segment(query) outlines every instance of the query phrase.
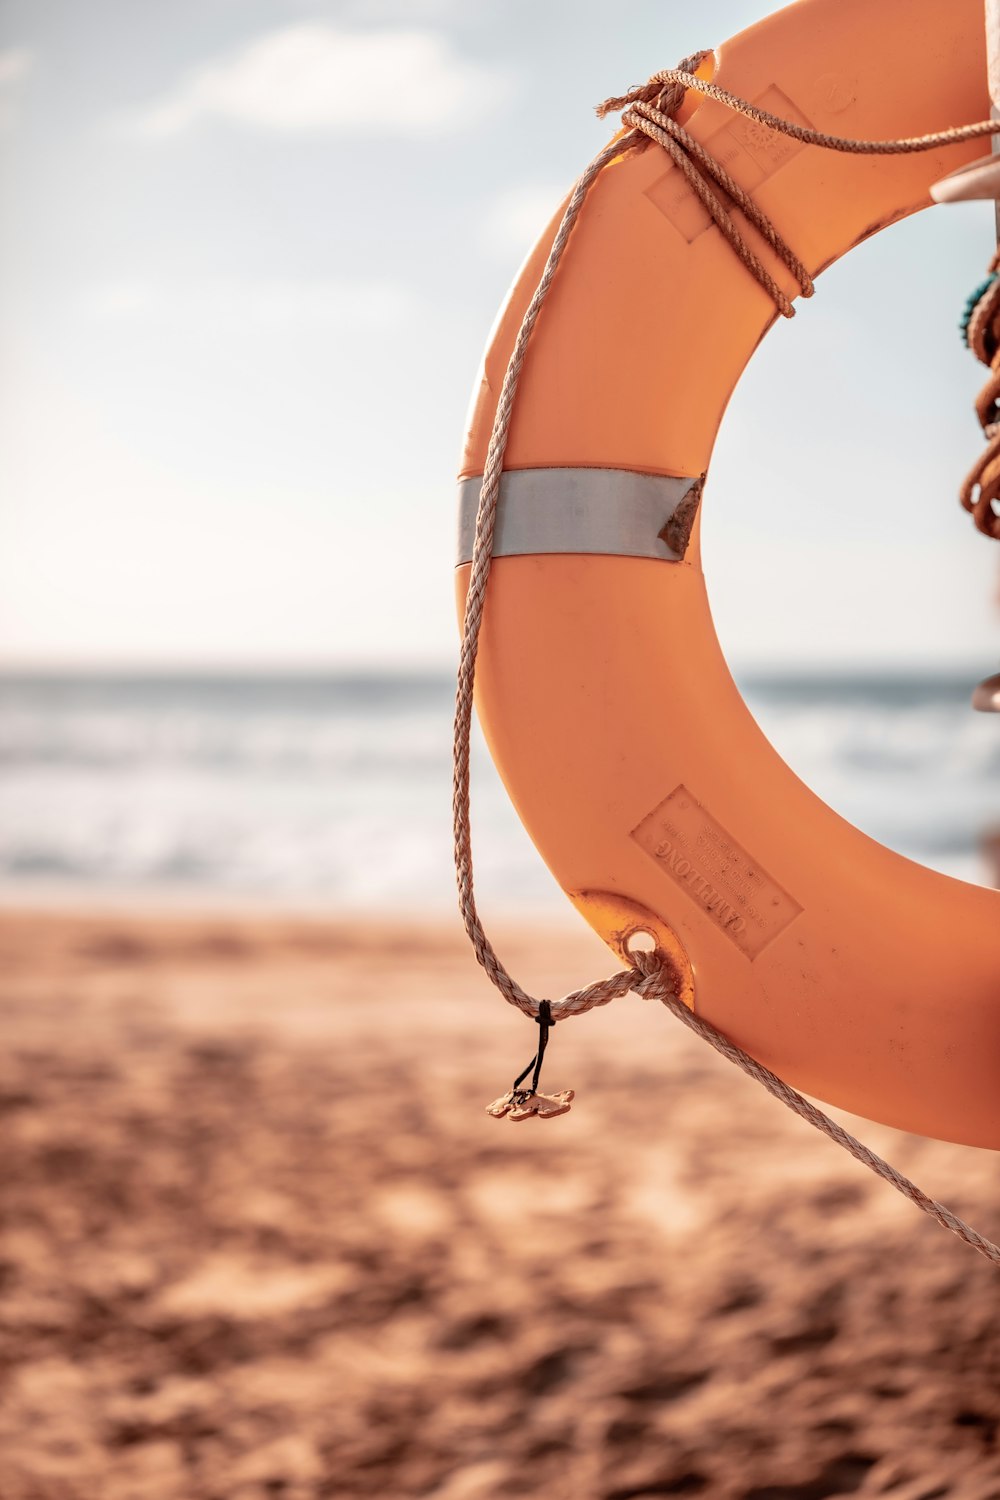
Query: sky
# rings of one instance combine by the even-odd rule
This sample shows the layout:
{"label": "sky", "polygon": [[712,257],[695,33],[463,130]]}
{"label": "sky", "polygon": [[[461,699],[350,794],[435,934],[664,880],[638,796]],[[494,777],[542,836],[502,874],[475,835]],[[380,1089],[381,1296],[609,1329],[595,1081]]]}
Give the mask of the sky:
{"label": "sky", "polygon": [[[447,667],[453,662],[454,476],[472,382],[495,311],[532,240],[608,130],[593,117],[595,101],[741,29],[772,8],[749,0],[633,0],[614,9],[580,0],[569,11],[552,0],[60,0],[5,0],[0,10],[0,665],[25,666]],[[735,667],[973,663],[991,672],[1000,653],[999,550],[977,534],[954,496],[980,440],[970,404],[984,374],[957,338],[957,314],[993,250],[991,209],[966,204],[929,211],[878,236],[820,278],[816,297],[770,334],[730,404],[703,504],[705,568],[721,641]]]}

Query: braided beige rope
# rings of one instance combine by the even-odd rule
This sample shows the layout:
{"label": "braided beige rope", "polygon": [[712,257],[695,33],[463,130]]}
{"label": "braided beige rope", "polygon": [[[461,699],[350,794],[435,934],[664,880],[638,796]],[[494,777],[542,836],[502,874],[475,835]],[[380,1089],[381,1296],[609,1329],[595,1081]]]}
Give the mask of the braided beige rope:
{"label": "braided beige rope", "polygon": [[807,144],[850,154],[873,155],[912,154],[954,144],[1000,132],[1000,121],[990,119],[919,136],[886,140],[841,137],[790,122],[763,109],[709,81],[694,76],[695,67],[711,53],[704,51],[684,60],[677,68],[660,70],[646,82],[623,95],[607,99],[598,109],[599,117],[626,109],[637,103],[647,103],[672,88],[696,91],[771,129]]}
{"label": "braided beige rope", "polygon": [[[836,137],[787,122],[693,75],[706,52],[685,59],[679,68],[663,70],[642,86],[599,106],[599,114],[622,108],[627,132],[611,141],[588,165],[573,189],[515,341],[499,395],[486,458],[478,509],[457,679],[453,753],[453,813],[454,853],[460,910],[479,963],[505,999],[533,1019],[538,1017],[540,1002],[525,991],[503,965],[482,925],[475,900],[470,811],[470,744],[476,662],[491,565],[501,476],[515,397],[528,344],[586,197],[603,168],[626,152],[657,143],[678,166],[748,270],[769,293],[783,316],[794,316],[792,304],[751,248],[707,178],[729,195],[799,283],[803,295],[812,295],[813,285],[807,271],[753,200],[672,116],[688,88],[696,89],[759,123],[812,145],[860,154],[894,154],[932,149],[1000,131],[1000,121],[986,121],[925,136],[893,141],[863,141]],[[631,966],[549,1004],[553,1022],[606,1004],[630,991],[661,1002],[678,1019],[777,1098],[992,1263],[1000,1265],[1000,1249],[938,1203],[788,1085],[693,1012],[675,995],[671,968],[661,953],[630,952]]]}
{"label": "braided beige rope", "polygon": [[[591,184],[606,164],[622,153],[622,142],[612,141],[587,167],[573,190],[540,279],[520,327],[502,385],[487,454],[477,517],[471,570],[466,601],[457,685],[454,748],[453,809],[456,872],[462,916],[478,960],[495,986],[508,1001],[533,1018],[538,1015],[538,1001],[527,994],[506,970],[485,933],[475,903],[471,841],[469,756],[475,668],[484,606],[490,571],[501,472],[515,394],[528,342]],[[634,976],[629,969],[552,1004],[553,1018],[580,1013],[626,993]]]}
{"label": "braided beige rope", "polygon": [[670,991],[657,955],[638,952],[632,955],[635,968],[632,988],[646,999],[658,999],[686,1026],[805,1121],[820,1131],[937,1222],[994,1265],[1000,1265],[1000,1248],[921,1189],[800,1094],[692,1011]]}

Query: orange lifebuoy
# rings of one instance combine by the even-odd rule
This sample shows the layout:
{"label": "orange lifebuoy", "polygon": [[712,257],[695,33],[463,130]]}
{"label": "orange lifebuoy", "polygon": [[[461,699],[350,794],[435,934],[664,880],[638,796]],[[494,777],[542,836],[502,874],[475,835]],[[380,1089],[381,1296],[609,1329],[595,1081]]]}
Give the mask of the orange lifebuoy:
{"label": "orange lifebuoy", "polygon": [[[720,417],[742,369],[775,316],[774,304],[732,252],[677,169],[652,149],[618,158],[594,182],[529,345],[511,426],[476,682],[477,708],[491,751],[524,824],[568,897],[619,955],[636,929],[649,930],[681,969],[685,1000],[754,1057],[799,1088],[857,1113],[929,1135],[1000,1148],[1000,895],[932,872],[882,847],[838,816],[795,777],[752,720],[729,673],[713,628],[700,565],[697,506]],[[714,56],[714,81],[775,114],[840,135],[873,138],[914,136],[988,114],[981,0],[802,0],[724,44]],[[713,101],[687,95],[679,118],[755,198],[813,275],[883,227],[929,204],[928,185],[979,153],[974,141],[918,156],[836,156],[764,130]],[[503,371],[559,221],[554,221],[528,261],[495,328],[474,407],[463,462],[459,601],[465,600],[475,500]],[[765,249],[760,253],[789,297],[798,291],[784,266]]]}

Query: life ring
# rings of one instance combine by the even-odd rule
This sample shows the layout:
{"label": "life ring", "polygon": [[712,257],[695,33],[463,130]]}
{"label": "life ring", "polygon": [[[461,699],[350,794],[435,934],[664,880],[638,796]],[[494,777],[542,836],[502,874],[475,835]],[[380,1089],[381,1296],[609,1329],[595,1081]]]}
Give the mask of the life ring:
{"label": "life ring", "polygon": [[[826,806],[785,765],[744,706],[715,637],[700,562],[697,504],[721,416],[742,369],[776,315],[774,304],[724,242],[677,169],[653,149],[616,159],[594,182],[527,350],[511,427],[476,679],[476,706],[490,749],[521,819],[565,893],[618,955],[639,928],[675,959],[687,1004],[793,1086],[848,1110],[930,1136],[1000,1149],[1000,894],[934,873],[877,844]],[[981,0],[802,0],[730,40],[714,54],[714,81],[776,114],[840,135],[883,139],[929,132],[988,114]],[[929,185],[982,151],[974,142],[915,156],[838,156],[772,133],[689,91],[678,117],[749,190],[813,275],[883,227],[929,205]],[[497,322],[474,403],[461,472],[459,603],[464,603],[476,500],[502,375],[557,226],[556,218],[528,260]],[[784,266],[764,249],[768,267],[790,297],[798,290]]]}

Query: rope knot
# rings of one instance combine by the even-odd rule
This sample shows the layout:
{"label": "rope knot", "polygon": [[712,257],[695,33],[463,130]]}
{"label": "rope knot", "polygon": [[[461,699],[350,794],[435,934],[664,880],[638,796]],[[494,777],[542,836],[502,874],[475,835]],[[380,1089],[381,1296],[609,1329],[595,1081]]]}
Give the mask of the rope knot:
{"label": "rope knot", "polygon": [[[792,301],[744,237],[744,232],[731,216],[733,207],[738,208],[795,279],[803,297],[812,296],[813,283],[809,273],[750,194],[732,176],[727,169],[675,116],[689,89],[729,102],[732,97],[696,76],[698,66],[712,53],[704,50],[685,59],[677,68],[659,70],[645,83],[604,101],[596,110],[599,117],[620,110],[622,123],[628,134],[612,143],[615,152],[642,151],[652,143],[661,147],[681,173],[731,247],[785,317],[795,316]],[[739,100],[739,105],[748,116],[775,129],[793,130],[789,124]]]}
{"label": "rope knot", "polygon": [[612,113],[622,113],[622,124],[634,129],[639,121],[632,111],[633,105],[650,107],[662,115],[672,115],[679,107],[687,90],[687,84],[676,77],[678,73],[693,76],[701,62],[711,54],[706,50],[687,57],[673,70],[662,70],[652,75],[645,84],[634,86],[622,95],[609,97],[596,107],[596,115],[602,119]]}
{"label": "rope knot", "polygon": [[628,954],[631,967],[640,979],[647,979],[659,976],[664,973],[667,966],[664,955],[658,948],[650,951],[644,950],[630,950]]}

